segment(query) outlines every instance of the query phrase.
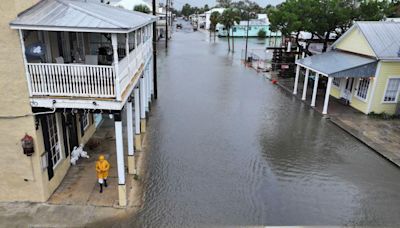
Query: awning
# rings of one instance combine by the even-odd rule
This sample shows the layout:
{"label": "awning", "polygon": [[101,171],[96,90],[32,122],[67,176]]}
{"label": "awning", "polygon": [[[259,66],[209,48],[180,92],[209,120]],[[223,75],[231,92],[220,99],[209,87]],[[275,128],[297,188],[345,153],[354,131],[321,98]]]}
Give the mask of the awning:
{"label": "awning", "polygon": [[348,77],[355,77],[359,78],[366,77],[374,77],[378,61],[376,59],[339,51],[331,51],[320,54],[308,57],[301,59],[296,61],[296,64],[311,70],[329,77],[341,78]]}
{"label": "awning", "polygon": [[91,2],[71,0],[44,0],[18,15],[19,16],[10,23],[11,28],[16,29],[36,30],[57,31],[95,32],[116,33],[127,33],[151,23],[157,19],[155,16],[111,6],[104,4]]}

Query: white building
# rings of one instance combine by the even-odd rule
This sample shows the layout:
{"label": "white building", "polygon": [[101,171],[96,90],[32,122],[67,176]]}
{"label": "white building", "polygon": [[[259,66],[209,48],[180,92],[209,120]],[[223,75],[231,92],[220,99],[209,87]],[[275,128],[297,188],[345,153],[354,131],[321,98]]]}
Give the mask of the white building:
{"label": "white building", "polygon": [[205,29],[209,30],[210,28],[210,23],[211,25],[210,18],[211,14],[214,12],[219,12],[221,14],[224,12],[225,8],[214,8],[204,13],[205,15]]}

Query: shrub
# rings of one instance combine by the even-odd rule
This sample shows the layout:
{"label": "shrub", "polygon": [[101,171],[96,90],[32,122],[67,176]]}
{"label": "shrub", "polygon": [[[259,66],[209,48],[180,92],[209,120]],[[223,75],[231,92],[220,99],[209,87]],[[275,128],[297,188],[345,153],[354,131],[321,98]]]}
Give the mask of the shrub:
{"label": "shrub", "polygon": [[261,38],[266,38],[266,34],[267,35],[265,30],[264,29],[260,29],[258,32],[258,37]]}

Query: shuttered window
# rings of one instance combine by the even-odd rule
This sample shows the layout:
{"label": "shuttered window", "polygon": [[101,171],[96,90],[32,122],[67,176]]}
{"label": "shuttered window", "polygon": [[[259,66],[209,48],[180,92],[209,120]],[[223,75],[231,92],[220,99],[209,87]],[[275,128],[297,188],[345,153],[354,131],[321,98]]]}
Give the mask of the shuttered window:
{"label": "shuttered window", "polygon": [[392,78],[394,79],[389,79],[388,82],[384,96],[383,102],[397,102],[397,97],[399,96],[400,84],[400,78],[395,78],[397,79]]}

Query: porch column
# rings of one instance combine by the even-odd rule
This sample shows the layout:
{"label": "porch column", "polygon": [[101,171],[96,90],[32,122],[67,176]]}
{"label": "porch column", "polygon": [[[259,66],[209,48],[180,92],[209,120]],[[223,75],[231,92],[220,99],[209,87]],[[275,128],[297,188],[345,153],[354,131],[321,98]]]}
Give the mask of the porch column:
{"label": "porch column", "polygon": [[305,75],[303,90],[302,97],[303,102],[305,99],[306,101],[306,96],[308,83],[309,75],[309,70],[307,67]]}
{"label": "porch column", "polygon": [[114,68],[115,72],[115,91],[117,100],[121,100],[120,82],[119,73],[119,64],[118,49],[118,45],[117,34],[112,34],[111,36],[113,51]]}
{"label": "porch column", "polygon": [[149,86],[148,85],[148,69],[147,64],[144,69],[144,79],[145,95],[144,93],[145,99],[145,109],[148,114],[149,111],[149,107],[148,90]]}
{"label": "porch column", "polygon": [[142,76],[140,79],[140,100],[141,100],[140,104],[141,108],[140,110],[141,124],[141,133],[145,133],[146,131],[146,108],[145,110],[146,104],[146,99],[145,82],[142,74]]}
{"label": "porch column", "polygon": [[325,115],[327,114],[328,108],[329,98],[332,84],[333,78],[334,77],[328,77],[328,82],[326,90],[324,105],[322,114],[323,113]]}
{"label": "porch column", "polygon": [[317,73],[315,77],[314,85],[313,90],[311,105],[313,107],[315,107],[317,93],[318,87],[319,74]]}
{"label": "porch column", "polygon": [[298,88],[298,84],[300,69],[300,65],[297,65],[296,69],[296,73],[295,78],[294,87],[293,94],[296,95],[297,93]]}
{"label": "porch column", "polygon": [[125,50],[128,63],[128,76],[130,77],[132,73],[131,68],[130,58],[129,45],[129,33],[127,33],[126,36],[126,50]]}
{"label": "porch column", "polygon": [[125,207],[127,204],[126,186],[125,181],[124,160],[124,156],[123,137],[122,126],[121,113],[115,113],[114,116],[115,126],[116,148],[117,161],[118,183],[118,187],[119,205]]}
{"label": "porch column", "polygon": [[151,99],[151,83],[150,78],[151,80],[150,68],[150,64],[148,64],[147,71],[147,97],[148,107],[148,111],[150,111]]}
{"label": "porch column", "polygon": [[127,107],[127,128],[128,148],[128,173],[131,174],[136,174],[134,151],[134,143],[133,124],[133,117],[132,98],[130,97],[128,98]]}
{"label": "porch column", "polygon": [[142,149],[141,139],[141,135],[140,124],[141,124],[140,117],[140,97],[139,88],[137,87],[135,87],[134,91],[134,95],[135,113],[135,147],[137,151],[141,151]]}

